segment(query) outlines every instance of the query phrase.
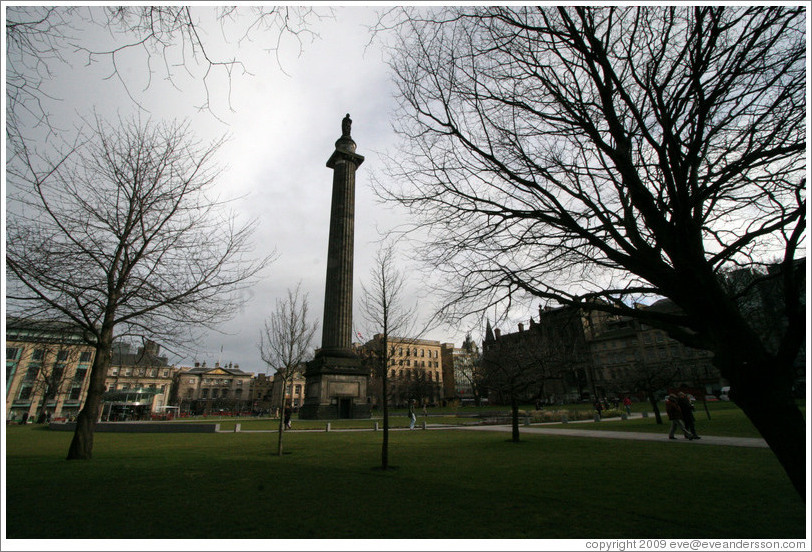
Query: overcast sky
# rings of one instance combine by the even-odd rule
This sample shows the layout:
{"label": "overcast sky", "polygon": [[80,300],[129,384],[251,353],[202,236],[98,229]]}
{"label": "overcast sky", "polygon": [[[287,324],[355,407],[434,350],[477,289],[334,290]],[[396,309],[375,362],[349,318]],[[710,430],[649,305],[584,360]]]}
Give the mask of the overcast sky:
{"label": "overcast sky", "polygon": [[[273,310],[275,301],[300,282],[308,295],[312,314],[320,323],[323,309],[332,173],[325,165],[341,132],[341,120],[347,112],[353,120],[352,135],[365,161],[357,173],[356,194],[354,297],[356,304],[353,329],[367,339],[371,336],[359,316],[358,303],[362,281],[366,279],[382,233],[404,219],[402,212],[379,205],[370,188],[371,176],[382,169],[380,154],[397,146],[391,124],[395,92],[379,48],[369,45],[370,36],[366,26],[375,22],[376,7],[335,7],[334,18],[324,19],[311,28],[320,36],[312,42],[305,36],[300,55],[296,41],[285,40],[279,59],[263,50],[262,40],[243,41],[237,55],[253,75],[232,74],[230,88],[222,73],[213,73],[208,82],[213,114],[196,108],[205,100],[205,90],[199,75],[186,78],[182,70],[174,70],[175,87],[166,81],[153,58],[153,78],[147,83],[147,57],[138,50],[123,52],[117,60],[119,70],[131,91],[152,118],[189,118],[197,136],[208,140],[227,133],[231,138],[220,153],[219,161],[225,168],[218,185],[225,197],[239,197],[234,206],[243,220],[257,219],[256,243],[258,257],[275,249],[279,256],[248,295],[248,302],[236,318],[222,325],[223,334],[212,333],[201,343],[196,354],[170,360],[186,366],[196,362],[237,364],[247,372],[264,372],[256,347],[262,322]],[[117,79],[104,79],[111,71],[109,60],[101,59],[88,67],[79,53],[64,52],[70,66],[58,66],[48,85],[59,101],[51,106],[57,125],[69,129],[94,109],[105,117],[127,116],[138,111]],[[436,328],[421,337],[460,345],[467,330],[474,330],[475,339],[483,332],[480,328]],[[407,258],[405,250],[400,262],[413,294],[420,288],[421,263]],[[201,27],[214,54],[222,34],[217,24]],[[428,315],[429,299],[411,296]],[[320,346],[322,329],[318,330],[314,346]],[[104,36],[84,38],[104,42]]]}

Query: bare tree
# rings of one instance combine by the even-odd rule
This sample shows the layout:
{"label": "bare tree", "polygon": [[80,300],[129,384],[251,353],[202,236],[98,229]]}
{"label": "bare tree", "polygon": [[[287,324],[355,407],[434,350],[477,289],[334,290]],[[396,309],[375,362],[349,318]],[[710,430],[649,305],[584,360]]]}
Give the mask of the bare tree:
{"label": "bare tree", "polygon": [[519,419],[519,406],[520,402],[527,399],[529,394],[534,394],[543,379],[543,366],[528,349],[524,340],[502,338],[484,346],[482,367],[485,385],[488,389],[491,396],[496,396],[500,402],[507,402],[511,409],[512,441],[516,443],[520,442]]}
{"label": "bare tree", "polygon": [[[531,296],[645,319],[689,346],[710,350],[721,373],[731,384],[732,397],[763,435],[801,495],[805,488],[805,422],[791,395],[795,359],[804,340],[805,326],[801,272],[794,269],[805,240],[805,48],[805,9],[798,7],[721,7],[701,6],[577,8],[481,6],[395,9],[381,23],[398,31],[398,38],[391,44],[392,64],[402,102],[397,129],[406,141],[403,150],[390,160],[388,178],[376,187],[382,197],[411,207],[418,227],[431,228],[422,256],[447,277],[445,310],[460,317],[498,303]],[[769,347],[723,284],[723,273],[735,267],[764,265],[779,256],[784,326],[776,347]],[[669,297],[682,313],[635,312],[631,303],[646,296]]]}
{"label": "bare tree", "polygon": [[[248,69],[235,53],[224,53],[208,31],[219,26],[225,41],[230,37],[236,48],[258,37],[263,49],[276,54],[278,65],[282,68],[278,53],[284,42],[293,41],[301,51],[305,40],[317,37],[311,29],[313,23],[332,14],[332,10],[290,6],[201,7],[177,6],[8,6],[6,10],[7,62],[7,135],[14,147],[23,129],[40,125],[52,130],[50,112],[58,96],[59,83],[52,80],[59,69],[72,64],[103,65],[108,73],[106,78],[116,80],[133,103],[140,106],[138,90],[150,85],[154,74],[180,88],[180,77],[194,76],[203,84],[203,96],[199,107],[212,112],[210,81],[219,73],[227,79],[229,108],[231,79],[234,73],[249,74]],[[139,53],[145,61],[145,73],[135,75],[119,69],[121,57]]]}
{"label": "bare tree", "polygon": [[389,368],[393,361],[394,352],[389,340],[390,336],[411,333],[416,309],[405,306],[403,302],[405,280],[403,274],[396,266],[396,253],[393,243],[379,247],[366,285],[362,284],[361,310],[367,324],[372,327],[377,339],[373,340],[371,359],[374,364],[374,374],[380,379],[382,392],[383,432],[381,455],[381,468],[385,470],[389,468],[389,401],[390,393],[388,377]]}
{"label": "bare tree", "polygon": [[302,295],[299,284],[294,291],[288,290],[287,299],[276,301],[276,309],[265,322],[258,346],[261,359],[268,367],[275,371],[274,378],[279,380],[281,391],[281,414],[279,424],[277,454],[281,456],[283,452],[284,413],[287,406],[285,395],[288,383],[292,381],[296,371],[300,370],[306,356],[311,353],[311,343],[319,323],[308,321],[308,300],[306,294]]}
{"label": "bare tree", "polygon": [[213,327],[233,315],[242,303],[240,294],[271,258],[250,259],[253,224],[240,226],[222,201],[207,196],[218,173],[211,165],[219,143],[201,144],[190,138],[187,125],[124,122],[111,126],[97,119],[87,140],[56,162],[35,159],[27,151],[8,167],[9,197],[6,262],[8,307],[13,312],[70,322],[82,329],[85,341],[95,348],[88,392],[68,454],[68,459],[88,459],[92,456],[93,438],[115,337],[139,335],[169,343],[186,341],[191,327]]}

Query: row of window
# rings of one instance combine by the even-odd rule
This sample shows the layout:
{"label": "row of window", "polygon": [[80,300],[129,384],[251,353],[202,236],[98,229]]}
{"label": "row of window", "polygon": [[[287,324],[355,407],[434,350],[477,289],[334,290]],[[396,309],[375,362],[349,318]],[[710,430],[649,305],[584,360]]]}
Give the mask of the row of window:
{"label": "row of window", "polygon": [[[202,399],[213,398],[211,399],[220,398],[228,398],[230,390],[228,389],[223,389],[213,388],[210,390],[207,388],[203,388],[200,395]],[[234,392],[235,398],[239,399],[242,395],[242,389],[236,389]],[[191,390],[188,390],[187,397],[191,397]]]}
{"label": "row of window", "polygon": [[[408,348],[398,347],[392,346],[390,350],[390,356],[416,356],[434,358],[438,358],[438,350],[433,350],[419,349],[419,356],[417,348]],[[405,355],[403,354],[405,349]]]}
{"label": "row of window", "polygon": [[[404,370],[398,370],[392,369],[390,372],[390,377],[395,378],[402,378],[405,376],[406,379],[412,379],[412,370],[408,369]],[[435,381],[440,382],[440,377],[439,372],[434,372],[426,371],[425,373],[428,381]],[[416,370],[414,372],[414,376],[417,377],[420,371]]]}
{"label": "row of window", "polygon": [[[155,368],[148,369],[146,368],[133,368],[129,367],[121,369],[118,367],[111,367],[109,374],[111,376],[118,376],[120,375],[126,377],[134,376],[139,377],[158,377],[159,369]],[[161,376],[165,378],[169,377],[170,370],[168,368],[160,370]]]}
{"label": "row of window", "polygon": [[[439,368],[439,363],[436,361],[429,361],[427,366],[426,361],[422,361],[414,360],[414,367],[425,368]],[[399,366],[404,366],[404,365],[408,367],[412,366],[411,361],[407,359],[406,360],[402,359],[394,360],[396,359],[390,359],[390,366],[395,366],[396,364]]]}
{"label": "row of window", "polygon": [[[8,361],[20,360],[22,348],[16,347],[6,347],[6,357]],[[31,360],[33,362],[42,361],[45,356],[45,349],[35,349],[32,351]],[[69,358],[69,350],[63,350],[58,350],[56,361],[59,362],[67,362]],[[79,356],[79,362],[84,363],[89,363],[92,358],[92,351],[82,351]]]}
{"label": "row of window", "polygon": [[[112,385],[104,389],[107,391],[115,390],[122,391],[127,391],[132,390],[143,389],[144,387],[140,385],[134,384],[132,385],[124,383],[126,384]],[[150,384],[145,388],[153,390],[159,390],[160,392],[165,394],[166,390],[166,385],[162,385],[159,387],[155,384]]]}

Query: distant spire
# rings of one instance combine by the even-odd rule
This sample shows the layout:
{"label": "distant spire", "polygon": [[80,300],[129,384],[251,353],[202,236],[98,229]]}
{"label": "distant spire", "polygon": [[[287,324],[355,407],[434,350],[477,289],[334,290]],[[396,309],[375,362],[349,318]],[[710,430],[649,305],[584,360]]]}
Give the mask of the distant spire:
{"label": "distant spire", "polygon": [[495,338],[489,319],[486,324],[485,340],[486,342],[491,341],[495,341]]}

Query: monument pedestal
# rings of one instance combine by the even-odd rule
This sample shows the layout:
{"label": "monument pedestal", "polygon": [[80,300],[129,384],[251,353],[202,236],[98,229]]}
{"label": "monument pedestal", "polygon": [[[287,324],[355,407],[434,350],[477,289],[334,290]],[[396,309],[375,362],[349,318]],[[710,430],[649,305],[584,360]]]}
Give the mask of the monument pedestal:
{"label": "monument pedestal", "polygon": [[328,353],[318,356],[312,361],[308,362],[305,374],[306,382],[306,396],[305,401],[299,412],[299,417],[303,419],[367,419],[371,417],[371,405],[368,401],[368,392],[369,370],[363,367],[360,359],[354,355],[334,355]]}

